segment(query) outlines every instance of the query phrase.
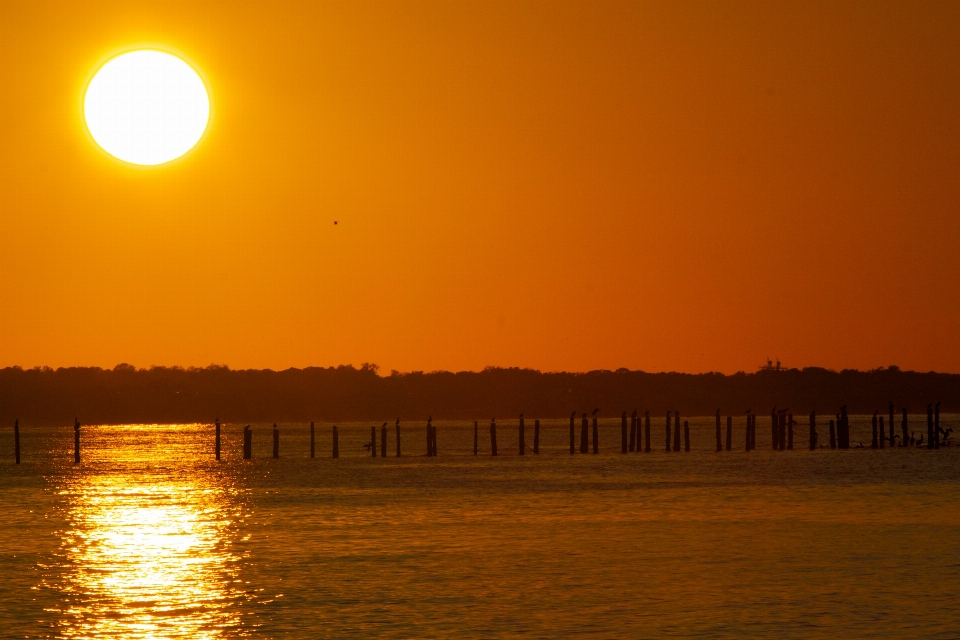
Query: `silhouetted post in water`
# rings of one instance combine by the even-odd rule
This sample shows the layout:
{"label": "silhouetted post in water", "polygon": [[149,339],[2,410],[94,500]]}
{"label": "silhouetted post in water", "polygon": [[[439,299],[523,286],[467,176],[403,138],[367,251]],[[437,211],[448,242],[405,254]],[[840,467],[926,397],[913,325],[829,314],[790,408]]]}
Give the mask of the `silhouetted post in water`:
{"label": "silhouetted post in water", "polygon": [[478,454],[478,421],[475,421],[474,444],[474,455],[477,456]]}
{"label": "silhouetted post in water", "polygon": [[401,449],[400,426],[400,421],[397,417],[395,424],[396,450],[396,457],[401,457]]}
{"label": "silhouetted post in water", "polygon": [[252,459],[252,433],[250,425],[245,426],[243,431],[244,443],[243,455],[244,459]]}
{"label": "silhouetted post in water", "polygon": [[273,428],[273,458],[279,458],[279,431],[275,422]]}
{"label": "silhouetted post in water", "polygon": [[581,430],[580,453],[585,454],[589,452],[589,443],[588,434],[589,424],[586,413],[582,413]]}
{"label": "silhouetted post in water", "polygon": [[640,449],[639,444],[640,440],[639,439],[637,415],[637,411],[635,408],[631,416],[629,450],[630,452],[639,451]]}
{"label": "silhouetted post in water", "polygon": [[432,457],[432,417],[429,416],[426,429],[426,446],[427,450],[426,453],[427,457]]}
{"label": "silhouetted post in water", "polygon": [[871,424],[872,428],[872,432],[871,449],[875,449],[878,448],[878,427],[877,412],[876,410],[872,417]]}
{"label": "silhouetted post in water", "polygon": [[935,448],[939,450],[940,444],[940,427],[939,425],[940,421],[939,416],[940,414],[939,409],[940,403],[938,400],[935,404],[934,415],[934,426]]}
{"label": "silhouetted post in water", "polygon": [[885,430],[884,419],[881,415],[878,419],[878,440],[879,448],[882,449],[884,448],[885,434]]}
{"label": "silhouetted post in water", "polygon": [[[649,411],[645,411],[644,418],[644,439],[645,443],[644,450],[646,452],[651,452],[650,424],[650,420]],[[639,441],[638,442],[638,450],[639,448]],[[639,433],[637,438],[639,439]]]}
{"label": "silhouetted post in water", "polygon": [[726,423],[726,451],[732,451],[732,416],[728,416]]}
{"label": "silhouetted post in water", "polygon": [[814,410],[809,417],[809,449],[812,451],[817,449],[818,443],[818,436],[816,426],[816,414]]}
{"label": "silhouetted post in water", "polygon": [[310,458],[313,459],[315,458],[315,425],[313,421],[311,421],[310,426]]}
{"label": "silhouetted post in water", "polygon": [[569,450],[571,455],[575,455],[575,417],[576,411],[572,412],[570,417],[569,434]]}
{"label": "silhouetted post in water", "polygon": [[74,430],[74,438],[75,450],[74,463],[79,464],[81,460],[80,448],[80,424],[76,417],[75,419]]}
{"label": "silhouetted post in water", "polygon": [[836,438],[835,421],[830,419],[829,424],[829,431],[830,445],[830,449],[836,449]]}
{"label": "silhouetted post in water", "polygon": [[721,410],[717,409],[715,417],[715,423],[716,451],[721,453],[722,449],[722,441],[721,422],[720,411]]}
{"label": "silhouetted post in water", "polygon": [[621,433],[622,431],[622,441],[621,446],[623,454],[626,454],[628,450],[627,423],[627,418],[626,411],[623,411],[622,416]]}
{"label": "silhouetted post in water", "polygon": [[387,456],[387,422],[383,422],[381,429],[381,457],[386,458]]}
{"label": "silhouetted post in water", "polygon": [[595,409],[592,413],[593,420],[592,423],[593,447],[593,454],[598,454],[598,449],[599,445],[598,440],[598,420],[596,415],[600,409]]}
{"label": "silhouetted post in water", "polygon": [[793,450],[793,446],[794,432],[793,428],[795,423],[793,419],[793,414],[787,414],[787,450]]}
{"label": "silhouetted post in water", "polygon": [[756,424],[757,418],[756,414],[751,414],[750,419],[750,446],[751,450],[756,450]]}
{"label": "silhouetted post in water", "polygon": [[534,454],[539,454],[540,425],[539,419],[536,418],[534,428],[534,445],[533,450]]}
{"label": "silhouetted post in water", "polygon": [[671,411],[667,411],[666,416],[666,434],[665,451],[670,453],[671,449]]}
{"label": "silhouetted post in water", "polygon": [[927,413],[927,449],[934,449],[933,438],[933,408],[932,404],[928,404]]}
{"label": "silhouetted post in water", "polygon": [[525,454],[525,430],[523,414],[522,412],[519,417],[519,455],[524,456]]}
{"label": "silhouetted post in water", "polygon": [[497,456],[497,447],[496,426],[495,419],[492,418],[490,427],[491,445],[491,456]]}
{"label": "silhouetted post in water", "polygon": [[680,412],[676,411],[674,414],[674,437],[673,452],[679,452],[680,448]]}
{"label": "silhouetted post in water", "polygon": [[689,453],[690,449],[690,442],[689,423],[685,419],[684,424],[684,451]]}
{"label": "silhouetted post in water", "polygon": [[337,426],[333,426],[332,431],[332,436],[333,440],[332,445],[332,457],[336,459],[339,455],[338,430]]}
{"label": "silhouetted post in water", "polygon": [[901,421],[902,437],[901,446],[906,448],[909,444],[908,416],[906,407],[902,407],[902,423]]}
{"label": "silhouetted post in water", "polygon": [[19,423],[18,418],[15,422],[14,430],[15,460],[15,464],[20,465],[20,446],[19,427]]}
{"label": "silhouetted post in water", "polygon": [[218,417],[215,421],[215,459],[219,461],[221,457],[221,428]]}

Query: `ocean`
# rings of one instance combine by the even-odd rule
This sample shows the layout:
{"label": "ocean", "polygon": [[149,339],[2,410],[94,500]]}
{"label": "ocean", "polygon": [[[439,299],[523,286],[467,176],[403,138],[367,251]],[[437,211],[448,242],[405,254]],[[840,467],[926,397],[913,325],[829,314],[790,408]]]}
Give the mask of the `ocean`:
{"label": "ocean", "polygon": [[[12,638],[190,638],[491,637],[878,638],[960,638],[960,448],[807,450],[806,424],[798,425],[794,451],[772,451],[768,416],[758,417],[756,450],[744,452],[744,417],[734,419],[733,451],[714,451],[714,417],[690,418],[691,452],[664,452],[664,417],[652,418],[651,453],[620,453],[620,417],[600,420],[600,454],[569,454],[567,420],[541,420],[540,455],[533,455],[533,419],[526,419],[527,456],[518,456],[517,419],[498,421],[498,457],[490,457],[489,422],[479,423],[480,456],[473,456],[473,422],[437,422],[438,457],[426,457],[426,423],[402,422],[402,457],[396,458],[394,422],[388,423],[388,458],[372,457],[365,448],[373,423],[340,423],[340,458],[332,459],[331,424],[316,423],[316,459],[309,459],[309,424],[280,424],[280,459],[272,459],[272,425],[253,424],[253,460],[242,460],[242,425],[224,424],[222,461],[215,461],[213,424],[82,426],[83,462],[73,465],[73,428],[21,425],[22,465],[13,465],[13,429],[0,428],[0,636]],[[870,417],[852,416],[852,443],[870,444]],[[912,416],[911,430],[926,433],[925,416]],[[960,415],[942,416],[945,429],[960,424]],[[826,419],[820,418],[820,443],[827,444]]]}

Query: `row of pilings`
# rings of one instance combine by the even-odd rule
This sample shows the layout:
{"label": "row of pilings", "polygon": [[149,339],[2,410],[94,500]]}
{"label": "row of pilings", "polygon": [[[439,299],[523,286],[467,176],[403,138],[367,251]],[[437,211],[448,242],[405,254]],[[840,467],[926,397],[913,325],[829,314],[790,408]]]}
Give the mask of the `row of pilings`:
{"label": "row of pilings", "polygon": [[[871,448],[900,447],[924,447],[939,450],[943,438],[948,437],[952,429],[945,430],[940,427],[940,402],[929,404],[927,408],[927,434],[917,437],[909,429],[907,408],[901,408],[900,434],[896,434],[894,403],[889,402],[887,423],[877,410],[871,418]],[[651,452],[651,418],[648,410],[641,417],[635,408],[628,418],[626,410],[621,415],[621,453]],[[599,453],[598,409],[594,409],[589,420],[586,412],[581,414],[579,438],[576,427],[576,411],[571,413],[569,423],[569,454]],[[771,444],[774,451],[793,450],[795,427],[799,424],[788,410],[775,407],[770,412]],[[690,437],[689,420],[681,421],[681,411],[666,411],[664,452],[677,452],[681,450],[681,432],[684,451],[690,451]],[[850,449],[851,445],[848,408],[844,405],[829,423],[829,449]],[[715,415],[716,452],[731,451],[733,446],[733,416],[726,416],[725,429],[719,408]],[[388,422],[380,426],[379,443],[376,426],[371,426],[370,441],[363,446],[375,457],[388,455]],[[756,448],[756,415],[747,409],[744,450],[748,452]],[[426,457],[438,456],[437,429],[429,417],[426,426]],[[809,414],[808,446],[811,451],[820,447],[816,411]],[[243,428],[243,459],[252,459],[252,432],[250,424]],[[518,454],[526,455],[526,434],[524,416],[521,412],[518,424]],[[74,420],[74,463],[81,463],[80,421]],[[489,430],[491,456],[498,456],[497,423],[493,417]],[[15,464],[21,463],[20,426],[17,419],[14,424],[14,442]],[[540,420],[534,420],[532,454],[540,454]],[[218,418],[215,422],[215,459],[221,460],[221,425]],[[332,426],[332,458],[339,458],[339,432],[337,426]],[[273,458],[280,458],[280,431],[273,423]],[[395,449],[397,458],[402,455],[399,417],[395,423]],[[310,458],[316,457],[315,424],[310,422]],[[479,422],[474,422],[473,455],[479,455]],[[861,441],[856,448],[866,448]]]}

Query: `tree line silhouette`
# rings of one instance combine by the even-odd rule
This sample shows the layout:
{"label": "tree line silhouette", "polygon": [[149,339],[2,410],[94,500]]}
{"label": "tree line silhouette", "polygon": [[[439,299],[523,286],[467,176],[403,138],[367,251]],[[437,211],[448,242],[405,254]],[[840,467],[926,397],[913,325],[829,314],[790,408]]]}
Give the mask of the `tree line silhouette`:
{"label": "tree line silhouette", "polygon": [[37,424],[71,424],[76,415],[86,424],[209,422],[216,416],[225,422],[281,422],[381,420],[399,416],[405,420],[446,419],[473,420],[516,416],[522,412],[540,418],[566,418],[573,409],[585,411],[600,406],[602,415],[613,416],[635,408],[656,414],[679,409],[686,415],[741,414],[748,408],[762,414],[773,406],[788,407],[797,414],[813,411],[832,415],[844,404],[853,413],[873,413],[891,401],[913,413],[923,413],[927,404],[940,400],[943,412],[960,410],[960,374],[904,371],[894,367],[865,371],[816,368],[763,370],[753,373],[719,374],[653,373],[623,369],[573,373],[490,367],[478,372],[415,372],[380,375],[378,366],[367,363],[358,368],[351,365],[281,370],[236,370],[214,365],[203,368],[157,367],[138,369],[125,363],[108,370],[94,367],[66,368],[0,368],[0,420],[12,423],[15,418]]}

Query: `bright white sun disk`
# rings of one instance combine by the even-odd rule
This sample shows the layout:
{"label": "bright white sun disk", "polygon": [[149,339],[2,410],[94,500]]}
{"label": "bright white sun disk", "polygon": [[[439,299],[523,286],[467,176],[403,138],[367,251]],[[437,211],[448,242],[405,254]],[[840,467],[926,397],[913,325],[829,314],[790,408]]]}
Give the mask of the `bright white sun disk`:
{"label": "bright white sun disk", "polygon": [[101,67],[88,85],[84,99],[84,117],[91,136],[106,152],[119,159],[136,165],[157,165],[176,159],[189,151],[201,138],[208,124],[210,108],[206,87],[196,71],[181,59],[171,54],[155,50],[140,50],[123,54],[110,60]]}

